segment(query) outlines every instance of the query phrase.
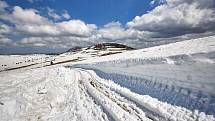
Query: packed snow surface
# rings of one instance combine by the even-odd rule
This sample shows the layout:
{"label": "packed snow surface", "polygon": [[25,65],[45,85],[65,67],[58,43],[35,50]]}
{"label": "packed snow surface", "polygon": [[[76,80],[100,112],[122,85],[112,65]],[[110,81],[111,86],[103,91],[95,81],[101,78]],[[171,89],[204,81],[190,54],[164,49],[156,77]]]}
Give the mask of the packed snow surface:
{"label": "packed snow surface", "polygon": [[[53,120],[57,121],[61,120],[70,121],[72,120],[95,121],[99,120],[131,121],[139,120],[146,121],[150,120],[161,121],[215,121],[215,42],[215,36],[208,37],[185,41],[143,49],[127,51],[114,48],[115,55],[111,50],[95,50],[91,48],[81,50],[77,52],[67,53],[55,56],[41,55],[20,55],[0,56],[0,60],[1,66],[0,71],[0,120],[4,121],[37,120]],[[50,62],[54,63],[51,66]]]}
{"label": "packed snow surface", "polygon": [[147,95],[140,95],[133,92],[126,88],[124,88],[110,80],[105,80],[97,76],[95,72],[87,70],[61,67],[57,67],[53,68],[49,67],[49,68],[30,70],[24,72],[20,72],[1,74],[0,97],[0,120],[82,120],[86,121],[93,120],[145,120],[189,120],[193,121],[198,120],[214,120],[213,116],[206,115],[197,111],[193,112],[185,108],[171,105],[160,101]]}

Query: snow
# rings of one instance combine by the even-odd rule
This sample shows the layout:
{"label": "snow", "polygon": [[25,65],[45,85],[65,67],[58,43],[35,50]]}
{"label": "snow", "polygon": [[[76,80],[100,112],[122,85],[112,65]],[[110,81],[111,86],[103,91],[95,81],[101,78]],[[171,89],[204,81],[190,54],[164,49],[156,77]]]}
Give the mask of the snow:
{"label": "snow", "polygon": [[[39,119],[42,120],[85,120],[83,121],[92,120],[110,120],[112,118],[116,120],[149,120],[153,119],[180,120],[214,120],[213,116],[206,115],[203,113],[195,112],[195,116],[191,110],[165,103],[146,95],[140,95],[133,92],[116,84],[112,81],[104,80],[97,76],[95,72],[91,71],[61,67],[51,67],[40,69],[30,70],[23,72],[16,72],[16,77],[12,73],[1,75],[1,85],[0,89],[1,91],[0,96],[1,94],[0,100],[3,104],[0,109],[0,120],[35,120]],[[138,104],[159,115],[146,114],[135,111],[142,109],[136,105]],[[2,86],[3,83],[7,83],[8,87]],[[94,81],[95,85],[94,86],[89,82]]]}
{"label": "snow", "polygon": [[[4,104],[0,106],[0,120],[39,120],[37,119],[44,120],[107,120],[107,116],[103,113],[102,109],[98,106],[88,94],[82,85],[78,81],[80,80],[78,76],[73,70],[67,69],[63,67],[58,68],[40,69],[35,70],[31,70],[23,72],[16,72],[16,76],[8,74],[1,75],[0,101]],[[8,87],[4,87],[6,86],[1,84],[7,83]]]}
{"label": "snow", "polygon": [[[126,97],[132,100],[133,100],[144,107],[148,108],[148,109],[153,111],[160,115],[164,116],[164,117],[167,121],[168,119],[173,120],[196,120],[195,118],[198,117],[198,112],[195,112],[194,116],[193,113],[190,111],[184,108],[179,107],[175,106],[172,106],[166,103],[162,103],[156,99],[149,97],[151,96],[145,95],[141,95],[133,93],[129,90],[118,85],[112,81],[110,80],[103,80],[96,75],[95,73],[91,72],[92,73],[93,73],[96,78],[99,78],[100,82],[101,83],[105,84],[108,87]],[[206,115],[202,115],[199,118],[200,119],[211,118],[210,120],[214,119],[211,117],[213,116],[205,117],[203,116],[207,116]],[[191,117],[191,116],[196,117],[193,119]]]}
{"label": "snow", "polygon": [[[80,51],[53,56],[45,55],[4,55],[0,56],[0,60],[1,66],[0,71],[0,120],[8,121],[15,120],[75,120],[92,121],[97,120],[101,121],[116,120],[124,121],[129,120],[158,120],[197,121],[215,121],[215,107],[215,62],[215,36],[210,36],[191,40],[183,41],[165,45],[143,49],[127,51],[120,48],[110,48],[107,50],[95,50],[92,48],[85,48]],[[101,55],[113,53],[114,52],[119,52],[121,53],[104,56]],[[55,65],[50,65],[51,60]]]}
{"label": "snow", "polygon": [[0,71],[9,69],[14,68],[25,66],[37,64],[41,65],[39,66],[45,65],[50,63],[50,60],[52,60],[52,56],[40,54],[36,54],[34,55],[0,55]]}
{"label": "snow", "polygon": [[[121,105],[125,106],[124,102],[122,105],[121,103],[118,99],[118,101],[116,101],[115,97],[111,97],[108,92],[108,90],[104,90],[100,87],[102,89],[98,90],[94,90],[96,89],[91,85],[89,81],[83,81],[84,85],[86,86],[88,91],[92,97],[93,97],[98,101],[100,105],[102,105],[107,112],[112,116],[114,120],[123,120],[127,121],[134,120],[138,120],[139,117],[135,117],[137,116],[130,114],[129,116],[129,112],[127,110],[130,110],[126,107],[125,108],[126,110],[122,110],[124,109],[124,107],[122,108],[118,107],[118,105],[123,106]],[[91,79],[92,79],[91,75],[90,75],[84,71],[78,71],[81,73],[85,73],[84,76],[88,75],[88,78],[84,80]],[[141,120],[151,120],[147,118],[146,118],[144,113],[142,113]],[[109,95],[106,97],[105,95],[104,95],[105,93]],[[95,83],[94,80],[92,80],[90,81]],[[99,93],[99,91],[102,92],[103,90],[103,94],[101,93]],[[99,88],[98,85],[95,86],[98,88]],[[117,102],[118,103],[113,103],[113,102]]]}
{"label": "snow", "polygon": [[87,63],[100,62],[117,60],[132,59],[140,58],[144,59],[157,58],[163,57],[162,58],[171,56],[180,55],[186,54],[187,55],[199,53],[204,53],[215,52],[215,40],[214,42],[215,36],[210,36],[208,37],[207,37],[195,39],[183,41],[178,42],[164,45],[147,48],[143,49],[128,51],[115,55],[106,56],[97,58],[92,58],[85,61],[82,63]]}

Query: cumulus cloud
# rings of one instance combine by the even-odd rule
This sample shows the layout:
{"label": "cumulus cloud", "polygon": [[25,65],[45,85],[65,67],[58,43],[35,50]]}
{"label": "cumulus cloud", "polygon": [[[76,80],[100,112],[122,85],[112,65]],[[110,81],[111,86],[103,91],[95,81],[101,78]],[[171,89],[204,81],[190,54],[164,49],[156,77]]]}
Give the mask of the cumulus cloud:
{"label": "cumulus cloud", "polygon": [[133,29],[127,29],[122,26],[120,22],[111,22],[107,24],[103,27],[98,30],[97,33],[98,38],[108,41],[115,41],[120,40],[133,39],[137,38],[140,34],[141,33]]}
{"label": "cumulus cloud", "polygon": [[59,14],[57,14],[55,10],[49,7],[47,7],[48,12],[48,16],[55,20],[56,21],[63,20],[63,19],[67,20],[71,18],[71,17],[66,9],[65,11],[64,9],[63,13]]}
{"label": "cumulus cloud", "polygon": [[30,37],[28,38],[24,38],[19,42],[17,43],[23,45],[27,45],[39,47],[47,46],[50,41],[52,44],[53,38],[51,37],[43,37],[45,38],[39,37]]}
{"label": "cumulus cloud", "polygon": [[10,27],[4,24],[1,24],[0,27],[0,46],[7,46],[11,44],[12,44],[12,40],[7,37],[8,33],[9,35],[11,31],[12,32]]}
{"label": "cumulus cloud", "polygon": [[10,27],[4,24],[1,24],[0,27],[0,34],[7,34],[11,32],[11,31]]}
{"label": "cumulus cloud", "polygon": [[151,7],[152,6],[160,5],[166,3],[166,0],[152,0],[150,3]]}
{"label": "cumulus cloud", "polygon": [[24,35],[33,36],[58,36],[60,33],[60,31],[52,24],[35,25],[30,25],[26,24],[27,25],[16,25],[16,28],[17,32],[18,32]]}
{"label": "cumulus cloud", "polygon": [[[74,46],[84,46],[102,42],[115,42],[129,45],[131,46],[140,48],[163,44],[203,36],[214,35],[215,31],[215,14],[214,1],[212,0],[153,0],[150,5],[159,5],[149,12],[141,16],[137,16],[125,26],[118,22],[111,22],[101,27],[98,27],[94,24],[89,24],[77,19],[72,19],[68,12],[64,10],[63,14],[59,14],[53,9],[47,7],[47,14],[49,17],[40,16],[40,12],[34,9],[24,9],[18,6],[11,7],[6,2],[0,1],[0,11],[4,11],[0,18],[10,24],[0,23],[0,45],[14,45],[23,47],[30,46],[28,47],[59,48],[70,48]],[[12,41],[11,34],[14,37],[19,36],[20,40]],[[8,6],[13,11],[5,11]]]}
{"label": "cumulus cloud", "polygon": [[[93,32],[97,30],[97,26],[93,24],[87,24],[84,22],[80,20],[70,20],[59,22],[54,22],[45,17],[41,16],[37,10],[33,9],[24,9],[18,6],[13,6],[12,9],[11,13],[7,12],[0,16],[0,19],[6,21],[10,22],[13,27],[11,27],[8,25],[1,23],[0,24],[0,37],[1,45],[4,45],[1,43],[8,43],[6,44],[12,43],[17,46],[23,46],[44,47],[52,47],[65,48],[65,47],[69,48],[69,46],[81,44],[87,44],[92,43],[90,39],[89,39]],[[22,36],[25,38],[21,38],[21,40],[13,42],[8,38],[5,36],[12,36],[10,35],[17,36]],[[64,18],[65,18],[69,19],[70,17],[67,11],[64,11]],[[53,10],[48,11],[52,13]],[[4,35],[7,34],[9,35]]]}
{"label": "cumulus cloud", "polygon": [[48,15],[54,19],[56,22],[56,20],[60,20],[61,18],[59,15],[53,12],[48,12]]}
{"label": "cumulus cloud", "polygon": [[28,25],[17,26],[20,28],[17,28],[19,32],[23,32],[22,33],[34,36],[70,36],[85,37],[90,36],[95,29],[97,28],[96,25],[92,24],[86,24],[82,21],[78,20],[68,20],[70,21],[65,21],[57,23],[51,23],[39,25]]}
{"label": "cumulus cloud", "polygon": [[85,44],[90,45],[94,43],[88,39],[90,38],[84,38],[69,36],[62,36],[60,37],[30,37],[24,38],[20,41],[16,43],[16,44],[20,46],[25,46],[23,47],[27,46],[40,47],[57,48],[70,48],[74,46],[85,46],[87,45]]}
{"label": "cumulus cloud", "polygon": [[12,44],[12,40],[2,35],[0,35],[0,46],[11,46]]}
{"label": "cumulus cloud", "polygon": [[[92,24],[85,24],[83,21],[79,20],[71,20],[55,23],[54,23],[47,18],[44,17],[40,15],[38,11],[33,9],[24,9],[18,6],[16,6],[13,8],[13,12],[11,14],[7,14],[2,17],[2,19],[7,20],[14,24],[16,27],[16,31],[21,33],[25,35],[38,36],[83,36],[89,36],[93,30],[97,28],[96,25]],[[50,12],[54,11],[52,9],[48,11]]]}
{"label": "cumulus cloud", "polygon": [[13,10],[12,14],[6,16],[9,16],[7,17],[6,18],[13,23],[17,24],[21,25],[19,24],[24,25],[28,24],[31,25],[40,25],[49,23],[47,18],[43,17],[39,15],[37,10],[33,9],[24,9],[18,6],[15,6],[13,9]]}
{"label": "cumulus cloud", "polygon": [[18,6],[14,6],[13,9],[12,13],[5,14],[2,16],[0,17],[4,20],[6,20],[12,23],[10,24],[14,24],[15,28],[14,29],[15,31],[23,34],[32,35],[49,35],[47,34],[53,35],[59,33],[55,28],[53,23],[51,22],[46,18],[40,15],[39,14],[37,10],[33,9],[24,9]]}
{"label": "cumulus cloud", "polygon": [[56,27],[60,29],[63,34],[71,34],[81,36],[90,36],[91,33],[92,35],[92,33],[97,27],[96,25],[92,24],[85,24],[83,21],[79,20],[70,20],[68,21],[64,21],[56,24]]}
{"label": "cumulus cloud", "polygon": [[6,10],[4,9],[10,6],[6,3],[7,2],[2,1],[0,1],[0,12],[4,12]]}
{"label": "cumulus cloud", "polygon": [[127,23],[128,28],[136,29],[142,31],[146,31],[157,32],[159,36],[163,36],[167,37],[176,36],[192,33],[200,33],[205,32],[210,30],[214,30],[215,24],[215,16],[214,1],[212,0],[166,0],[166,4],[163,4],[155,8],[155,9],[148,13],[141,16],[137,16],[131,21]]}
{"label": "cumulus cloud", "polygon": [[56,13],[55,13],[54,9],[52,9],[48,7],[47,10],[48,8],[48,15],[56,21],[59,20],[63,19],[61,17],[61,16]]}
{"label": "cumulus cloud", "polygon": [[66,19],[70,19],[71,17],[67,11],[63,11],[65,12],[61,15]]}
{"label": "cumulus cloud", "polygon": [[10,43],[12,41],[8,38],[1,38],[0,41],[1,44]]}

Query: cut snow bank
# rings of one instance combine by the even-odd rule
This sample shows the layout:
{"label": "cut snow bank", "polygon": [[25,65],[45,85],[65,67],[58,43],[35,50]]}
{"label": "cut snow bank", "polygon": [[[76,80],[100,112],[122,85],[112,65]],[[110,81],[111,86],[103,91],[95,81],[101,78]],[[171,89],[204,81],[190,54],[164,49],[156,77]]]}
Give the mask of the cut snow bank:
{"label": "cut snow bank", "polygon": [[[167,120],[180,120],[178,121],[188,120],[192,121],[199,120],[206,120],[211,121],[209,120],[214,120],[214,117],[211,115],[205,115],[204,113],[196,111],[193,112],[185,108],[180,107],[176,106],[173,106],[169,104],[158,101],[158,100],[147,95],[141,95],[131,92],[128,88],[124,88],[118,85],[112,81],[110,80],[105,80],[97,76],[95,72],[91,71],[88,71],[88,76],[89,74],[90,76],[90,78],[94,79],[100,83],[103,84],[112,90],[129,99],[137,103],[143,107],[163,117]],[[92,95],[97,95],[97,93],[96,93]],[[85,74],[86,76],[87,74],[87,73]]]}

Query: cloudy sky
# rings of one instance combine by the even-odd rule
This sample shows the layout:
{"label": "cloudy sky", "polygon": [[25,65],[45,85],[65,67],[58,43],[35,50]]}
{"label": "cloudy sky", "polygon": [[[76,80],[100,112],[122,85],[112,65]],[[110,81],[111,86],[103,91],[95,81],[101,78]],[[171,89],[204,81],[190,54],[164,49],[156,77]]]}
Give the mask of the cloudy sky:
{"label": "cloudy sky", "polygon": [[129,45],[133,47],[140,48],[146,47],[178,41],[194,38],[213,35],[215,34],[215,5],[214,0],[16,0],[0,0],[0,53],[41,53],[60,52],[76,46],[88,46],[96,43],[107,42],[115,42]]}

